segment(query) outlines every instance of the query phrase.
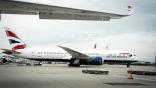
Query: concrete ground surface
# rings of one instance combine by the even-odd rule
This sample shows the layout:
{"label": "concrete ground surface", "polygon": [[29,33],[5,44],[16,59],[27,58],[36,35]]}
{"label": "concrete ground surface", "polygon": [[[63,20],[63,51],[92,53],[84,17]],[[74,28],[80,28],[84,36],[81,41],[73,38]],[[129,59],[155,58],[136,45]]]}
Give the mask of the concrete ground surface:
{"label": "concrete ground surface", "polygon": [[[132,75],[134,79],[133,80],[129,80],[128,77],[127,70],[139,70],[152,71],[156,71],[155,67],[147,66],[132,66],[129,68],[128,68],[124,65],[110,65],[94,66],[90,66],[72,67],[68,67],[68,65],[66,64],[51,64],[53,65],[33,66],[26,66],[6,65],[0,65],[0,88],[156,88],[156,76],[150,76],[136,75]],[[87,69],[90,70],[94,70],[109,71],[109,74],[107,75],[84,74],[83,75],[82,71]]]}

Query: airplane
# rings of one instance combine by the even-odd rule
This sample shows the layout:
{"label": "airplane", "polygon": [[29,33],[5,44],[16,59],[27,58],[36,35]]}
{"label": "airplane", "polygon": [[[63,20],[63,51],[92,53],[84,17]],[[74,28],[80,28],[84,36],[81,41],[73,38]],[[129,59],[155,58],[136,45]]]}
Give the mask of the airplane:
{"label": "airplane", "polygon": [[132,62],[136,62],[139,61],[139,57],[138,59],[135,54],[131,52],[127,51],[123,51],[107,50],[100,50],[96,49],[88,50],[77,50],[62,46],[59,46],[58,44],[58,48],[53,49],[41,48],[28,48],[26,44],[12,31],[11,32],[10,28],[7,27],[5,28],[6,32],[9,42],[12,47],[12,49],[0,49],[3,50],[3,53],[11,55],[22,58],[39,61],[56,61],[69,62],[69,66],[75,67],[79,67],[81,65],[101,65],[105,63],[126,63],[128,68]]}
{"label": "airplane", "polygon": [[[39,18],[42,19],[49,19],[66,20],[82,20],[99,21],[109,21],[111,19],[119,19],[123,17],[126,17],[132,14],[133,9],[131,5],[128,6],[128,12],[130,12],[126,15],[122,15],[120,14],[110,13],[94,11],[79,9],[63,7],[55,6],[51,5],[47,5],[35,3],[26,2],[11,0],[0,0],[0,15],[1,13],[8,14],[15,14],[32,15],[39,15]],[[1,16],[0,18],[1,20]]]}

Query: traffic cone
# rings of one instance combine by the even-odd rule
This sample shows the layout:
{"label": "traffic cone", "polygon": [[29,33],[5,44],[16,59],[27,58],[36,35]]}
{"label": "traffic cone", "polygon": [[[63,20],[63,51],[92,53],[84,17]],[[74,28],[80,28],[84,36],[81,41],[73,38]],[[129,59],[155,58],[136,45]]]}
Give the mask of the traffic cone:
{"label": "traffic cone", "polygon": [[128,78],[129,80],[133,80],[133,77],[130,71],[128,74]]}

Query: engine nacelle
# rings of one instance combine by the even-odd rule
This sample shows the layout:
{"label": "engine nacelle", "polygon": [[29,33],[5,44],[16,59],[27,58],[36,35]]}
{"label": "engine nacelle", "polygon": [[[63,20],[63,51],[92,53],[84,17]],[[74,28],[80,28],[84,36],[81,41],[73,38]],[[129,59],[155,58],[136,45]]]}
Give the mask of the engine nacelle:
{"label": "engine nacelle", "polygon": [[94,65],[102,65],[103,64],[103,60],[102,57],[96,56],[98,57],[91,57],[89,63],[89,64]]}

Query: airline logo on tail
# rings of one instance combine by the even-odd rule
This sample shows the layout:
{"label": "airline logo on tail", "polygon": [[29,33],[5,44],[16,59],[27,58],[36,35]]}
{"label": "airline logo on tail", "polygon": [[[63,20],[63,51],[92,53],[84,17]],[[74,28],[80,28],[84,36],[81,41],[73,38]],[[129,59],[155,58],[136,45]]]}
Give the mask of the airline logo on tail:
{"label": "airline logo on tail", "polygon": [[8,39],[11,46],[12,46],[12,50],[22,49],[26,48],[26,44],[13,32],[9,29],[11,28],[5,28]]}

